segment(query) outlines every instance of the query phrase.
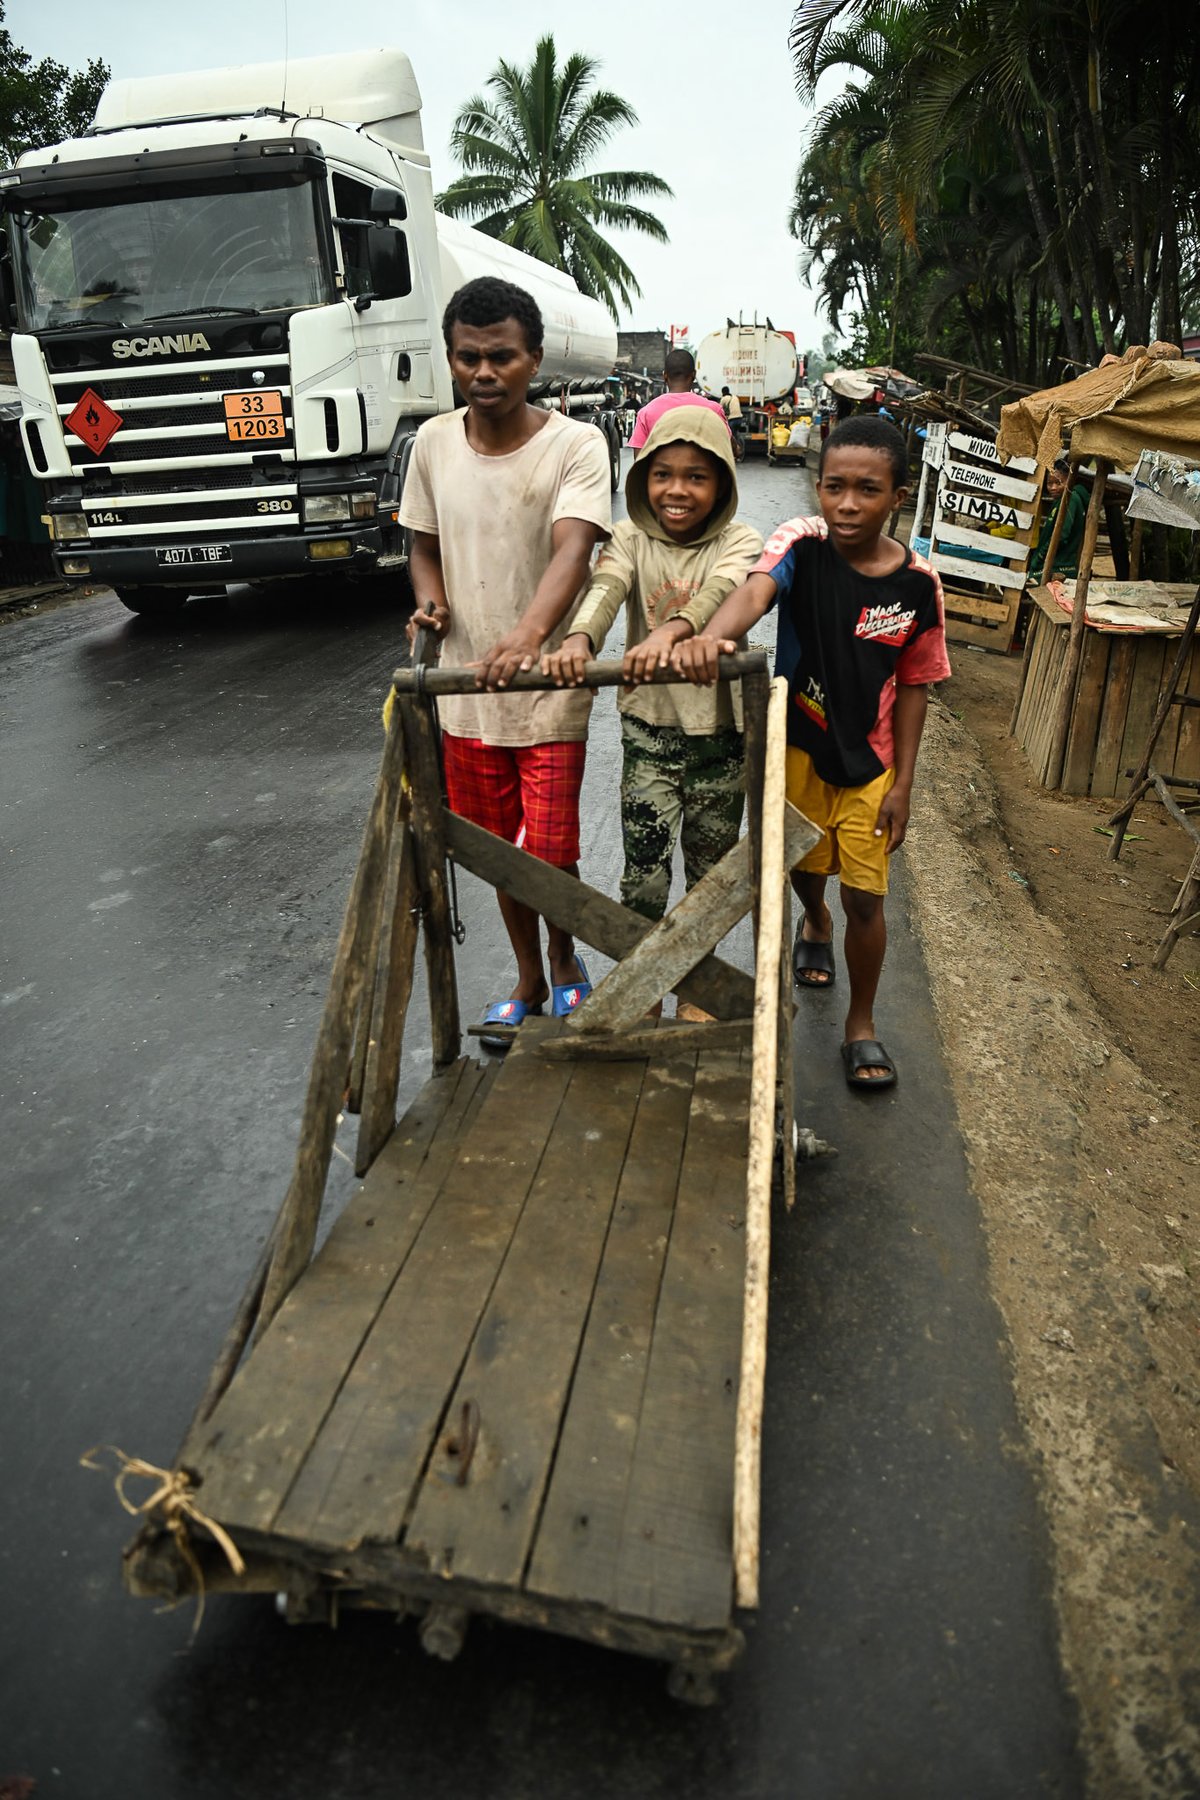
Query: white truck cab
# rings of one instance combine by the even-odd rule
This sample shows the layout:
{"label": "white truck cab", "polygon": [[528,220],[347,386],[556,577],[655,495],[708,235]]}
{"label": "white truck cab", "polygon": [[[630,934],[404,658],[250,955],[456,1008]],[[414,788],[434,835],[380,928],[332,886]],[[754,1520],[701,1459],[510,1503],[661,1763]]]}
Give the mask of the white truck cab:
{"label": "white truck cab", "polygon": [[457,404],[442,344],[441,315],[453,290],[479,274],[497,275],[532,292],[545,319],[544,401],[590,415],[608,439],[614,483],[620,454],[614,415],[600,408],[617,345],[609,314],[561,272],[436,213],[416,80],[403,52],[382,50],[109,83],[87,135],[25,156],[0,178],[11,256],[12,349],[27,460],[44,489],[57,569],[68,580],[110,583],[132,611],[169,614],[191,593],[245,580],[399,566],[406,552],[396,516],[410,442],[422,418]]}

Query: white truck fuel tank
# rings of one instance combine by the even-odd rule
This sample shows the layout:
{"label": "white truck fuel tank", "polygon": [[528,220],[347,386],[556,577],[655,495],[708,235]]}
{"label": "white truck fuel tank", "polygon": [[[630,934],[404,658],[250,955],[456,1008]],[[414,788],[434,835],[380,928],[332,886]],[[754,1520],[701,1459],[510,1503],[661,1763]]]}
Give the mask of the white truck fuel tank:
{"label": "white truck fuel tank", "polygon": [[778,401],[790,394],[797,382],[797,354],[793,342],[781,332],[765,325],[731,325],[704,338],[696,351],[697,377],[705,392],[716,398],[726,386],[743,404]]}

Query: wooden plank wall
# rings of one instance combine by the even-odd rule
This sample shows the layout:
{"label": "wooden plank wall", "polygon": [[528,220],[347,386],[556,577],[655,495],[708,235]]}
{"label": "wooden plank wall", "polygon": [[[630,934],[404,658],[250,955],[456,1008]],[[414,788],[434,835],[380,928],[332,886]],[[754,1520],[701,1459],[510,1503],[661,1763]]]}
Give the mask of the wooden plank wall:
{"label": "wooden plank wall", "polygon": [[[1102,798],[1123,797],[1131,784],[1126,772],[1139,764],[1159,700],[1172,672],[1178,639],[1164,635],[1104,633],[1088,629],[1085,638],[1060,791]],[[1068,631],[1036,609],[1029,626],[1033,636],[1028,669],[1013,730],[1040,784],[1047,778],[1056,694],[1066,652]],[[1200,707],[1172,707],[1154,753],[1154,764],[1164,776],[1200,779]],[[1196,643],[1181,691],[1200,696],[1200,645]]]}

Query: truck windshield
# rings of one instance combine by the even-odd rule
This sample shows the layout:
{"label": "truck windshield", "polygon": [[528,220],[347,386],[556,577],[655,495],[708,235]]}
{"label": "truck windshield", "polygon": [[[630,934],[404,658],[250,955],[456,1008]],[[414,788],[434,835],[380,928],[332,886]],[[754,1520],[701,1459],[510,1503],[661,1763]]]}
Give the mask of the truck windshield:
{"label": "truck windshield", "polygon": [[330,303],[336,296],[318,222],[315,185],[307,184],[133,195],[127,202],[108,198],[101,204],[10,217],[23,328],[33,331],[87,323],[128,325],[152,317],[304,307]]}

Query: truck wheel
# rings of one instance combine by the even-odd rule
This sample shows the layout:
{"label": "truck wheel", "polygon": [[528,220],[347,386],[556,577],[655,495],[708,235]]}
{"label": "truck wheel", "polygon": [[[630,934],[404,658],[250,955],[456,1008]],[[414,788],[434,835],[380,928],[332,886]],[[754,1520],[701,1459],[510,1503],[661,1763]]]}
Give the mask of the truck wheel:
{"label": "truck wheel", "polygon": [[165,619],[177,616],[187,603],[187,589],[140,587],[128,589],[113,589],[118,598],[128,610],[145,617]]}

